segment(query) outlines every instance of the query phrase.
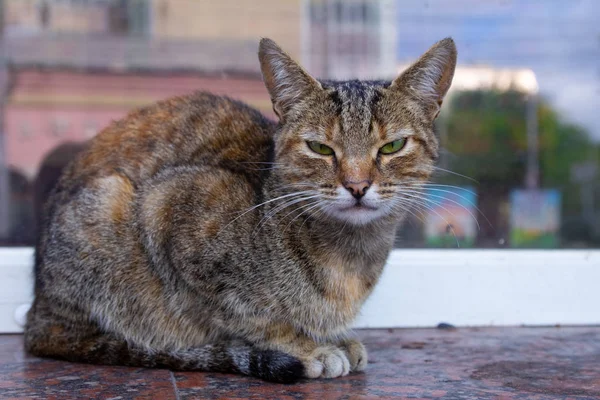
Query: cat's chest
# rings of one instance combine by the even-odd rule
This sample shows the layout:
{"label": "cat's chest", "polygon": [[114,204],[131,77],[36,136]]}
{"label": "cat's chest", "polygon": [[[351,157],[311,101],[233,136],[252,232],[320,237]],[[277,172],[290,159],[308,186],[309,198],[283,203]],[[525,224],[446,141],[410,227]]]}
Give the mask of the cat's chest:
{"label": "cat's chest", "polygon": [[367,262],[363,260],[354,260],[341,257],[331,256],[323,259],[321,266],[322,287],[325,300],[340,313],[352,316],[356,313],[366,298],[371,292],[378,279],[383,267],[383,262]]}

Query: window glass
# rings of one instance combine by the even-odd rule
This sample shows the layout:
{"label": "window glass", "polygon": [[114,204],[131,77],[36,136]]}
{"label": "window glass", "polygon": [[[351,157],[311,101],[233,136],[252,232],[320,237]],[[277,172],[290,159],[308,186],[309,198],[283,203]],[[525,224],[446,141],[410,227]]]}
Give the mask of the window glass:
{"label": "window glass", "polygon": [[398,232],[397,247],[492,248],[600,248],[600,123],[597,114],[600,92],[599,1],[473,0],[262,0],[258,2],[231,0],[4,0],[0,5],[2,53],[0,63],[0,246],[32,246],[45,200],[63,169],[97,132],[132,109],[193,90],[206,90],[243,100],[275,119],[259,73],[256,51],[259,37],[272,37],[314,75],[326,79],[392,79],[436,41],[451,35],[459,48],[459,62],[451,92],[435,125],[442,149],[433,181],[423,193],[414,193],[408,220]]}

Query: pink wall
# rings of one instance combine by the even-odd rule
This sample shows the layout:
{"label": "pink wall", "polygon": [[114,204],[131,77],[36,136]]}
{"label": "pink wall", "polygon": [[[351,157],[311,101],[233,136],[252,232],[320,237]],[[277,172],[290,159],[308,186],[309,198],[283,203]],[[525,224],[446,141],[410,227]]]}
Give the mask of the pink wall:
{"label": "pink wall", "polygon": [[128,110],[122,109],[107,110],[52,108],[13,106],[8,106],[6,110],[5,125],[5,140],[7,163],[11,166],[26,174],[29,178],[33,178],[36,174],[40,164],[45,155],[61,143],[71,141],[82,141],[93,137],[97,131],[111,122],[124,116]]}
{"label": "pink wall", "polygon": [[[84,96],[101,97],[122,96],[136,98],[146,98],[151,101],[182,94],[189,93],[195,90],[205,90],[218,94],[225,95],[251,102],[263,103],[269,99],[262,80],[258,78],[238,78],[225,75],[215,76],[203,76],[187,74],[126,74],[61,72],[33,71],[20,71],[13,77],[14,85],[11,97],[17,99],[28,96],[43,94],[45,96]],[[271,110],[269,105],[264,111]]]}
{"label": "pink wall", "polygon": [[18,71],[13,77],[13,85],[5,111],[5,140],[7,161],[10,166],[26,174],[30,179],[34,177],[44,156],[61,143],[68,141],[82,141],[90,138],[113,120],[120,119],[132,108],[173,96],[189,93],[195,90],[204,90],[242,100],[258,108],[273,118],[268,95],[261,80],[224,77],[206,77],[191,75],[135,75],[100,73],[57,72],[47,71]]}

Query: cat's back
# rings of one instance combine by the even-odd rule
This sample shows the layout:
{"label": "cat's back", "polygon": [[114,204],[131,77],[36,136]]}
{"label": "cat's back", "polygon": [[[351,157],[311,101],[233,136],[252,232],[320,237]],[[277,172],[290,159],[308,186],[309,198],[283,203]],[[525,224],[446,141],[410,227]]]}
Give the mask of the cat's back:
{"label": "cat's back", "polygon": [[[191,95],[169,99],[135,111],[120,121],[114,122],[98,134],[89,145],[66,169],[48,202],[46,209],[46,218],[41,230],[36,248],[36,289],[55,287],[59,291],[59,285],[47,285],[41,284],[51,276],[73,277],[70,287],[77,287],[93,281],[100,265],[134,265],[144,258],[136,233],[137,217],[136,208],[145,189],[152,188],[155,180],[166,174],[177,180],[177,169],[198,169],[222,171],[234,182],[242,182],[243,192],[237,195],[245,201],[259,188],[264,175],[264,163],[271,157],[275,124],[258,112],[240,102],[199,91]],[[69,271],[79,270],[75,275]]]}
{"label": "cat's back", "polygon": [[109,175],[116,172],[125,176],[135,184],[151,177],[166,167],[192,165],[222,165],[231,168],[247,168],[249,163],[266,161],[271,146],[274,124],[256,110],[238,101],[204,92],[197,92],[191,95],[172,98],[132,112],[121,120],[114,122],[98,134],[89,147],[69,168],[62,183],[67,185],[69,180],[78,181],[80,177],[87,179],[93,176]]}

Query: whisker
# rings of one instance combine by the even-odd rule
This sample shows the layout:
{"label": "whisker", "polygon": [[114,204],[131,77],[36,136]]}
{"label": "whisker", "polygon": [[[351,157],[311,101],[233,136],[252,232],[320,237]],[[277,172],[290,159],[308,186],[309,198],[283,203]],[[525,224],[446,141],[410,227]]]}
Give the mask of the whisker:
{"label": "whisker", "polygon": [[302,198],[289,199],[283,204],[277,206],[273,209],[272,209],[265,215],[267,216],[271,216],[276,214],[276,213],[289,206],[305,200],[311,199],[320,196],[319,192],[313,191],[312,192],[309,196],[301,197]]}
{"label": "whisker", "polygon": [[[428,210],[432,212],[442,219],[450,229],[456,241],[458,247],[460,248],[460,245],[454,229],[447,219],[445,218],[441,215],[433,208],[427,204],[424,198],[414,196],[415,201],[420,201],[420,205]],[[451,215],[455,215],[443,207],[442,207],[445,211],[449,212]]]}
{"label": "whisker", "polygon": [[[458,202],[447,197],[430,193],[428,193],[424,196],[429,197],[433,197],[441,199],[443,199],[457,205],[469,213],[469,214],[476,223],[478,228],[478,230],[482,230],[477,219],[471,212],[468,208]],[[437,190],[448,193],[455,194],[454,192],[446,190],[438,189]],[[407,193],[417,193],[421,194],[420,192],[412,191],[408,190],[410,191],[404,191]],[[477,207],[469,202],[469,204],[476,208],[478,208]],[[468,201],[468,199],[461,197],[467,201]],[[428,190],[432,190],[434,189],[430,189]],[[442,208],[444,208],[443,205]]]}
{"label": "whisker", "polygon": [[472,190],[459,186],[445,184],[441,184],[430,182],[407,182],[408,185],[414,185],[422,187],[443,187],[452,188],[466,192],[470,194],[477,195],[475,194],[477,193]]}
{"label": "whisker", "polygon": [[[298,232],[300,232],[304,225],[308,220],[308,219],[317,216],[315,215],[319,215],[316,213],[323,213],[324,211],[325,210],[321,207],[319,207],[316,212],[311,213],[304,221],[299,228]],[[342,229],[344,228],[347,222],[348,221],[346,221]],[[322,202],[318,205],[320,205],[324,202]]]}
{"label": "whisker", "polygon": [[295,192],[290,194],[286,194],[266,201],[257,205],[251,207],[244,211],[239,215],[218,231],[217,235],[238,219],[257,208],[281,199],[290,197],[295,196],[301,196],[307,194],[311,194],[312,191],[302,191],[300,192]]}
{"label": "whisker", "polygon": [[[432,211],[429,207],[427,203],[422,199],[417,197],[413,198],[409,197],[404,198],[396,199],[396,201],[404,202],[403,204],[409,203],[408,204],[408,205],[413,207],[416,211],[420,212],[422,217],[425,218],[427,214],[422,210],[424,209],[428,211]],[[424,221],[422,220],[422,222],[426,222]],[[415,217],[417,217],[416,214]]]}
{"label": "whisker", "polygon": [[475,179],[465,175],[449,170],[439,167],[435,166],[431,166],[435,169],[448,173],[470,180],[478,184],[480,182]]}
{"label": "whisker", "polygon": [[[424,214],[422,210],[414,209],[415,210],[411,209],[414,208],[416,204],[408,201],[404,201],[408,199],[397,199],[398,203],[392,205],[392,208],[398,208],[395,206],[405,206],[403,207],[399,207],[400,211],[405,211],[409,213],[422,223],[425,223],[424,219]],[[417,211],[421,213],[421,216],[418,216],[418,215],[414,213],[417,212]]]}
{"label": "whisker", "polygon": [[[318,201],[317,200],[316,205],[314,201],[310,203],[299,207],[294,210],[286,215],[286,217],[294,212],[307,207],[311,207],[307,210],[304,211],[308,211],[314,208],[313,206],[318,205],[321,203]],[[286,227],[285,229],[286,229],[292,224],[294,220],[302,214],[302,213],[290,221]],[[302,225],[303,226],[307,219],[306,218]]]}
{"label": "whisker", "polygon": [[314,188],[314,189],[318,188],[318,186],[312,183],[304,183],[300,182],[298,183],[294,183],[277,186],[274,189],[278,190],[294,188]]}
{"label": "whisker", "polygon": [[[297,198],[286,202],[282,205],[277,206],[274,210],[271,210],[260,220],[255,229],[255,233],[258,233],[267,222],[279,212],[286,208],[303,201],[309,200],[321,196],[318,194],[312,196]],[[283,220],[287,215],[282,218]]]}
{"label": "whisker", "polygon": [[431,204],[434,206],[438,206],[451,215],[455,217],[456,215],[446,208],[440,204],[438,204],[433,200],[429,198],[426,196],[420,196],[416,195],[422,193],[418,193],[416,194],[412,194],[408,191],[404,191],[406,192],[402,192],[402,195],[411,197],[423,201],[428,203],[426,204]]}
{"label": "whisker", "polygon": [[471,194],[476,194],[474,191],[460,186],[441,184],[431,182],[415,181],[408,181],[400,183],[387,183],[385,187],[391,187],[395,188],[399,187],[403,188],[408,186],[420,188],[424,187],[437,186],[450,188],[454,188]]}
{"label": "whisker", "polygon": [[[310,202],[306,205],[304,205],[300,206],[286,214],[286,215],[282,217],[282,220],[286,218],[290,215],[298,210],[314,203],[315,202]],[[317,197],[319,196],[314,196]]]}
{"label": "whisker", "polygon": [[309,211],[321,205],[321,204],[320,200],[319,202],[311,207],[303,211],[298,215],[292,219],[285,229],[288,229],[289,227],[295,220],[308,211]]}
{"label": "whisker", "polygon": [[[477,206],[477,205],[470,201],[471,200],[462,195],[449,190],[435,188],[432,184],[431,186],[427,186],[427,190],[433,190],[446,193],[452,194],[464,200],[476,209],[476,210],[486,221],[493,230],[494,228],[491,222],[487,217]],[[476,195],[473,191],[455,186],[451,185],[438,185],[440,186],[459,189],[462,189],[471,194]],[[450,199],[447,200],[454,202],[452,203],[458,204],[462,207],[466,209],[471,215],[470,211],[463,206],[456,202]],[[435,196],[441,198],[448,198],[441,196]]]}

